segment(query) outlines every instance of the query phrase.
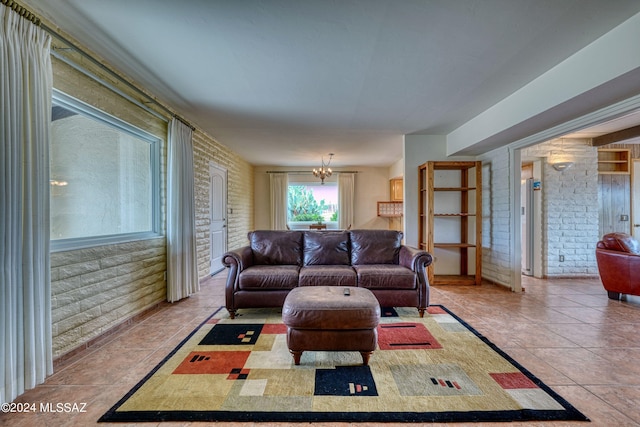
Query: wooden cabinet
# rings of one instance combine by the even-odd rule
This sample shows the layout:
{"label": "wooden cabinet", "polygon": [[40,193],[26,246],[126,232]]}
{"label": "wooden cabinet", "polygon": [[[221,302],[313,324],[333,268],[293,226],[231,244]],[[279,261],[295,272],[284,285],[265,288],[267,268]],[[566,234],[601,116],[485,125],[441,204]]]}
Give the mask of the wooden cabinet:
{"label": "wooden cabinet", "polygon": [[434,285],[445,284],[472,284],[479,285],[481,281],[481,233],[482,171],[481,162],[431,161],[419,166],[419,246],[434,255],[434,263],[428,268],[429,282]]}
{"label": "wooden cabinet", "polygon": [[631,155],[629,149],[615,149],[611,148],[609,149],[598,149],[598,172],[601,174],[630,174],[630,165]]}
{"label": "wooden cabinet", "polygon": [[390,201],[403,201],[403,178],[394,178],[390,180]]}

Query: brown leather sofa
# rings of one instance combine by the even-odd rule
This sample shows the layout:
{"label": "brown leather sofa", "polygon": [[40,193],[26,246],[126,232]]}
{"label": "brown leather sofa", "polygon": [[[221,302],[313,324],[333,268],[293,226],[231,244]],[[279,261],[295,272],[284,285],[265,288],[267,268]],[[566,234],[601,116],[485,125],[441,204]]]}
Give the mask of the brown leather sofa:
{"label": "brown leather sofa", "polygon": [[603,236],[601,241],[598,242],[596,248],[596,258],[602,283],[610,299],[619,300],[623,294],[640,296],[640,245],[637,240],[625,233],[611,233]]}
{"label": "brown leather sofa", "polygon": [[425,269],[432,263],[432,256],[427,252],[401,244],[402,232],[389,230],[309,231],[280,231],[262,230],[248,233],[249,245],[225,253],[222,263],[229,269],[226,287],[226,307],[232,319],[239,308],[281,307],[290,290],[299,286],[355,286],[367,288],[374,294],[382,307],[416,307],[422,317],[429,303],[429,285]]}

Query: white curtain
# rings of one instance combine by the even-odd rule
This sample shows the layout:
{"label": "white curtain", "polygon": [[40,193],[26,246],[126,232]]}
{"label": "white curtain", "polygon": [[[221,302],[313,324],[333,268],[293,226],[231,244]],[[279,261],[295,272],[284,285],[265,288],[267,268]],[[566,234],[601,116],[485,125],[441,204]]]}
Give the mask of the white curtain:
{"label": "white curtain", "polygon": [[0,400],[4,403],[10,402],[25,391],[43,382],[47,375],[53,374],[51,314],[51,292],[49,246],[50,233],[49,216],[49,149],[51,109],[52,73],[50,57],[50,35],[6,7],[0,5]]}
{"label": "white curtain", "polygon": [[179,120],[175,118],[170,122],[168,151],[167,218],[168,257],[167,298],[168,302],[174,302],[187,297],[200,290],[197,274],[195,213],[193,148],[191,128]]}
{"label": "white curtain", "polygon": [[287,229],[287,216],[288,194],[288,175],[285,173],[271,173],[270,178],[271,214],[271,229],[276,230],[283,230]]}
{"label": "white curtain", "polygon": [[347,229],[352,227],[354,219],[355,173],[340,173],[338,176],[338,205],[339,229]]}

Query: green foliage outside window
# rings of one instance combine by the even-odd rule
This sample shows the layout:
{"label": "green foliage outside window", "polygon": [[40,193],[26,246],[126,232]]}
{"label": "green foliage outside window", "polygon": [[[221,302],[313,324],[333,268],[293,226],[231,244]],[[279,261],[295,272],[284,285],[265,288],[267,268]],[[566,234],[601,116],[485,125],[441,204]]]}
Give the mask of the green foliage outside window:
{"label": "green foliage outside window", "polygon": [[[288,193],[288,217],[290,221],[309,221],[320,222],[325,219],[323,213],[327,212],[330,208],[326,203],[324,199],[318,202],[314,196],[313,191],[302,185],[290,185]],[[337,212],[333,212],[330,221],[337,221]]]}

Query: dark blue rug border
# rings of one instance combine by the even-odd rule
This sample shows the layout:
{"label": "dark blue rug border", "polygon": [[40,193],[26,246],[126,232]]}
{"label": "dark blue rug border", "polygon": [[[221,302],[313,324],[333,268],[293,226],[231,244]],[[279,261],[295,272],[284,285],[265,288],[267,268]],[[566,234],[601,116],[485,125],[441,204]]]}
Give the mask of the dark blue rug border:
{"label": "dark blue rug border", "polygon": [[525,421],[590,421],[587,417],[521,365],[458,316],[442,305],[430,305],[430,307],[439,307],[453,317],[497,353],[508,361],[561,405],[565,410],[531,410],[527,409],[506,411],[393,412],[248,412],[224,411],[137,411],[117,412],[118,408],[125,402],[154,374],[199,330],[223,308],[220,307],[200,324],[133,388],[98,420],[98,422],[170,422],[174,421],[191,422],[203,421],[216,422],[401,422],[405,423],[452,422],[502,422]]}

